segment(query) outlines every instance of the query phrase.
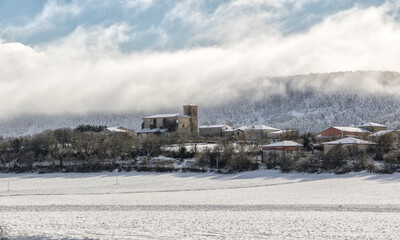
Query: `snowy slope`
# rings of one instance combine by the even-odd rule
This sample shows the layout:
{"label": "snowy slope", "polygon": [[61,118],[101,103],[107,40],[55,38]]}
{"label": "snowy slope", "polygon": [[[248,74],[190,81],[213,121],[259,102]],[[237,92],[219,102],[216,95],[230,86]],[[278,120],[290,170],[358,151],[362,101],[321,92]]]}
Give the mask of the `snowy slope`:
{"label": "snowy slope", "polygon": [[164,239],[178,238],[203,239],[215,238],[258,239],[400,239],[400,187],[399,174],[389,175],[379,175],[364,173],[355,173],[343,175],[321,174],[284,174],[271,170],[248,172],[230,175],[183,173],[128,173],[52,174],[45,175],[27,174],[0,174],[0,225],[11,239],[143,239],[151,238]]}

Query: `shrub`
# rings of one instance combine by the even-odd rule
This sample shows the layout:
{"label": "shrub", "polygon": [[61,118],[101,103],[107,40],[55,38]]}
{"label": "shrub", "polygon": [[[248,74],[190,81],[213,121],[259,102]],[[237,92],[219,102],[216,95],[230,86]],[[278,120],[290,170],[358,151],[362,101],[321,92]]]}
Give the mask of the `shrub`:
{"label": "shrub", "polygon": [[298,172],[303,172],[314,173],[319,172],[319,171],[321,167],[321,163],[320,158],[321,158],[321,154],[317,153],[315,153],[299,159],[294,165],[294,170],[296,170]]}
{"label": "shrub", "polygon": [[383,168],[378,172],[388,174],[393,174],[397,169],[397,168],[394,164],[390,163],[384,163],[383,166]]}
{"label": "shrub", "polygon": [[324,157],[323,164],[323,168],[326,170],[331,170],[339,168],[341,168],[345,162],[345,158],[348,157],[348,153],[346,149],[343,148],[341,144],[339,144],[331,149]]}
{"label": "shrub", "polygon": [[343,174],[351,172],[352,170],[351,166],[346,162],[347,163],[344,163],[341,167],[336,169],[335,172],[337,174]]}
{"label": "shrub", "polygon": [[295,160],[292,156],[288,156],[284,155],[279,158],[279,160],[280,170],[285,173],[292,172],[290,171],[294,170],[294,166],[296,161]]}
{"label": "shrub", "polygon": [[74,129],[74,131],[85,132],[100,132],[107,128],[106,126],[94,125],[80,125]]}
{"label": "shrub", "polygon": [[233,172],[242,171],[246,171],[251,169],[252,167],[252,163],[249,156],[248,155],[244,153],[239,153],[241,154],[237,154],[233,155],[231,159],[229,159],[227,164],[231,171],[232,170]]}
{"label": "shrub", "polygon": [[205,167],[211,165],[209,164],[211,152],[212,151],[208,148],[206,148],[203,152],[199,153],[198,152],[195,156],[195,161],[196,165],[200,166],[201,167]]}
{"label": "shrub", "polygon": [[174,158],[180,158],[184,159],[191,158],[195,157],[195,152],[193,151],[187,151],[187,150],[184,146],[180,147],[179,152],[174,152],[170,155]]}
{"label": "shrub", "polygon": [[360,153],[358,154],[357,154],[353,163],[353,165],[352,169],[357,172],[359,171],[366,170],[368,165],[367,154],[365,153]]}
{"label": "shrub", "polygon": [[395,151],[391,151],[393,152],[390,152],[386,154],[382,157],[382,161],[386,163],[395,164],[400,164],[400,152]]}
{"label": "shrub", "polygon": [[268,152],[268,155],[266,159],[264,159],[264,163],[266,164],[267,169],[272,169],[279,165],[278,162],[279,155],[278,154],[274,152],[270,152],[269,154]]}

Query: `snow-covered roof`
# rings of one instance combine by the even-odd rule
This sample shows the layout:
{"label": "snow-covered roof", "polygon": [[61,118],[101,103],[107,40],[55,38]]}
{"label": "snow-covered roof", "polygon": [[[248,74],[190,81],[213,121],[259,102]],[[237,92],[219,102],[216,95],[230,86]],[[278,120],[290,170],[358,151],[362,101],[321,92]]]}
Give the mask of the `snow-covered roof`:
{"label": "snow-covered roof", "polygon": [[276,131],[268,133],[269,134],[276,135],[281,134],[292,131],[290,130],[279,130],[277,131]]}
{"label": "snow-covered roof", "polygon": [[144,117],[143,118],[143,119],[154,118],[166,118],[181,117],[190,117],[190,116],[178,113],[174,113],[172,114],[160,114]]}
{"label": "snow-covered roof", "polygon": [[106,129],[112,132],[116,132],[127,133],[128,131],[121,129],[118,127],[107,127]]}
{"label": "snow-covered roof", "polygon": [[286,132],[286,130],[280,130],[278,131],[268,132],[267,135],[269,137],[278,137],[282,135],[282,134]]}
{"label": "snow-covered roof", "polygon": [[377,137],[385,135],[389,133],[394,132],[400,134],[399,132],[392,130],[383,130],[379,131],[375,133],[370,135],[370,137]]}
{"label": "snow-covered roof", "polygon": [[281,134],[286,132],[286,130],[279,130],[271,133],[277,134]]}
{"label": "snow-covered roof", "polygon": [[341,131],[347,132],[364,133],[372,133],[369,131],[361,128],[355,127],[346,127],[336,126],[332,126],[332,127]]}
{"label": "snow-covered roof", "polygon": [[162,133],[167,131],[167,129],[154,128],[154,129],[145,128],[140,130],[139,129],[136,133],[138,134],[145,133]]}
{"label": "snow-covered roof", "polygon": [[237,129],[233,129],[233,131],[242,131],[243,133],[243,130],[239,128],[235,128]]}
{"label": "snow-covered roof", "polygon": [[335,145],[344,144],[342,145],[351,144],[357,144],[370,145],[374,145],[375,143],[359,139],[351,137],[346,137],[348,138],[345,138],[329,142],[325,142],[321,144],[328,145]]}
{"label": "snow-covered roof", "polygon": [[198,128],[222,128],[228,126],[226,127],[231,127],[228,125],[203,125]]}
{"label": "snow-covered roof", "polygon": [[274,128],[269,126],[263,125],[259,124],[261,125],[255,125],[243,126],[236,129],[238,129],[243,131],[248,130],[269,130],[278,131],[281,129]]}
{"label": "snow-covered roof", "polygon": [[385,125],[372,122],[367,122],[365,123],[364,123],[358,127],[386,127]]}
{"label": "snow-covered roof", "polygon": [[195,104],[186,104],[188,105],[184,105],[184,107],[189,106],[199,106]]}
{"label": "snow-covered roof", "polygon": [[234,130],[232,129],[223,129],[223,132],[234,132]]}
{"label": "snow-covered roof", "polygon": [[296,142],[292,141],[280,141],[282,142],[278,142],[267,145],[263,145],[262,147],[264,148],[265,147],[301,147],[302,145]]}

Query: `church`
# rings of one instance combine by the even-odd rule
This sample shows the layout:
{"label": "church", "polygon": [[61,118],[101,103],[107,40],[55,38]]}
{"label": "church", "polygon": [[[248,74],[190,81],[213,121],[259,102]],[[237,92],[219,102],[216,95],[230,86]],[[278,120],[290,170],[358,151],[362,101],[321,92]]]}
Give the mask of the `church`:
{"label": "church", "polygon": [[191,104],[183,106],[183,114],[178,113],[168,114],[160,114],[144,117],[142,118],[143,122],[142,125],[142,129],[136,133],[154,132],[156,130],[161,130],[158,132],[186,132],[191,134],[196,137],[198,136],[198,106],[196,105]]}

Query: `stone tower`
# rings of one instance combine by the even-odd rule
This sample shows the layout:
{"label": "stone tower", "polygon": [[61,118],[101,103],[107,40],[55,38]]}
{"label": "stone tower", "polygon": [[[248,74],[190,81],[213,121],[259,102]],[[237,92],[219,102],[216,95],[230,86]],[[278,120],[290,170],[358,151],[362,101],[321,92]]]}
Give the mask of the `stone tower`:
{"label": "stone tower", "polygon": [[183,106],[183,114],[190,116],[190,120],[191,126],[190,130],[193,135],[193,136],[197,137],[198,135],[198,106],[196,105],[191,104]]}

